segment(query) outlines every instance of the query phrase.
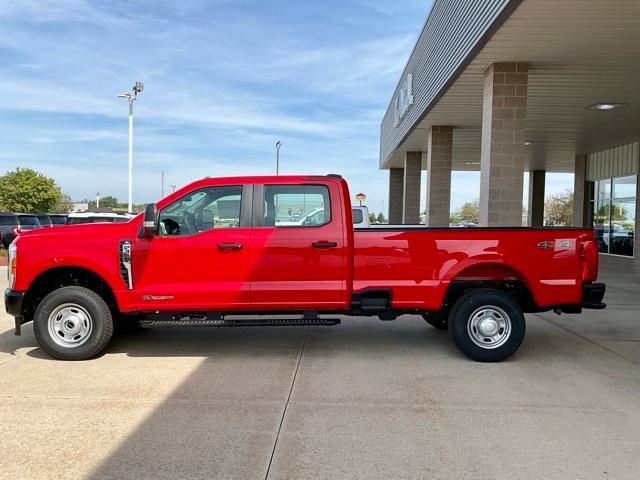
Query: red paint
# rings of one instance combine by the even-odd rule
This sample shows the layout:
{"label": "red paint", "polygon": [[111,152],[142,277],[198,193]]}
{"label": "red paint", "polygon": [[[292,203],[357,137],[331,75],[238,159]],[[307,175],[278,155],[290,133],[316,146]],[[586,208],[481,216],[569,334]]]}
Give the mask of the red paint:
{"label": "red paint", "polygon": [[[204,187],[223,185],[299,184],[304,183],[326,185],[330,190],[332,221],[320,227],[277,228],[273,227],[247,227],[211,230],[189,236],[139,238],[142,214],[127,223],[75,225],[21,232],[17,240],[18,261],[15,291],[26,291],[37,276],[52,268],[69,266],[85,268],[100,276],[111,288],[122,311],[189,310],[349,310],[352,293],[371,288],[391,290],[392,307],[399,309],[439,310],[449,284],[455,280],[520,280],[528,287],[538,308],[581,303],[582,281],[594,281],[597,275],[597,254],[592,231],[577,229],[396,229],[352,230],[349,192],[345,181],[340,178],[309,176],[202,179],[176,191],[158,203],[158,210],[186,194]],[[118,245],[122,239],[131,239],[132,247],[134,290],[128,290],[120,275],[118,264]],[[223,251],[218,248],[218,243],[241,243],[241,249]],[[335,247],[326,249],[312,248],[313,242],[335,242]]]}

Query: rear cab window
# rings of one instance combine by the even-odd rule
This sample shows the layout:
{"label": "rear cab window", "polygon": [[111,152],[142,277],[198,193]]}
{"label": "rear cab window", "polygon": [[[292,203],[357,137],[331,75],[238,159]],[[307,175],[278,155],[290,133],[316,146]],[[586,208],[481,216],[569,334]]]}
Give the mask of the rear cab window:
{"label": "rear cab window", "polygon": [[264,185],[263,215],[263,226],[281,228],[310,227],[318,227],[328,224],[331,220],[331,212],[329,190],[325,185]]}
{"label": "rear cab window", "polygon": [[20,225],[23,226],[35,226],[40,225],[40,224],[36,216],[26,215],[18,217]]}
{"label": "rear cab window", "polygon": [[358,224],[363,223],[364,219],[364,218],[362,210],[358,209],[352,209],[352,223],[354,224]]}
{"label": "rear cab window", "polygon": [[0,226],[18,226],[19,224],[18,219],[16,215],[8,214],[0,214]]}

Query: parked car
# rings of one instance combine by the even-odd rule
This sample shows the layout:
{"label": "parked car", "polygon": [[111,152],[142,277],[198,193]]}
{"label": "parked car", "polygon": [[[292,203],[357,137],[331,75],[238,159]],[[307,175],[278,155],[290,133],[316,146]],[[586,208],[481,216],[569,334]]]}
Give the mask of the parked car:
{"label": "parked car", "polygon": [[115,213],[91,212],[82,212],[80,213],[71,213],[67,216],[66,225],[70,225],[92,223],[103,222],[114,223],[127,222],[133,217],[128,215]]}
{"label": "parked car", "polygon": [[20,231],[25,231],[30,230],[37,229],[42,227],[37,217],[33,214],[21,213],[16,213],[19,223],[19,227]]}
{"label": "parked car", "polygon": [[7,212],[0,212],[0,231],[2,234],[1,244],[6,250],[15,237],[13,230],[20,226],[17,215],[15,213]]}
{"label": "parked car", "polygon": [[[347,183],[340,176],[299,176],[208,178],[192,183],[147,207],[145,212],[126,223],[79,225],[23,232],[9,247],[9,285],[4,295],[7,312],[16,318],[16,334],[24,322],[34,321],[34,334],[42,349],[59,359],[87,359],[103,351],[112,337],[114,319],[136,318],[147,326],[197,326],[336,325],[341,319],[322,317],[318,314],[369,316],[391,321],[403,314],[420,314],[435,328],[449,329],[457,348],[476,361],[500,361],[512,355],[519,347],[525,335],[525,312],[579,313],[583,308],[604,309],[605,284],[597,283],[598,253],[592,230],[568,228],[462,228],[446,229],[406,228],[402,225],[353,229]],[[321,224],[283,226],[275,225],[275,207],[287,202],[293,211],[304,211],[305,205],[319,205],[325,210]],[[224,318],[239,312],[246,314],[302,314],[299,319],[243,320]],[[224,222],[215,220],[222,210]]]}
{"label": "parked car", "polygon": [[45,213],[38,213],[34,215],[37,217],[37,218],[39,222],[42,227],[52,227],[52,221],[50,215]]}
{"label": "parked car", "polygon": [[52,226],[56,226],[65,225],[68,215],[66,214],[49,214],[49,216],[51,220]]}

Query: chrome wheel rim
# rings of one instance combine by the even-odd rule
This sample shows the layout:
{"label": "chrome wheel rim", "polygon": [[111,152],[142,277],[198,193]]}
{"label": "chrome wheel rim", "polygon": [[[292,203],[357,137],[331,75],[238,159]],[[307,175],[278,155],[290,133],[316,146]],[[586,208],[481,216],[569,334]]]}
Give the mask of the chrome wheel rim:
{"label": "chrome wheel rim", "polygon": [[494,349],[503,345],[509,338],[511,334],[511,323],[509,315],[501,308],[494,306],[482,306],[474,311],[468,319],[467,328],[469,336],[474,343],[484,349]]}
{"label": "chrome wheel rim", "polygon": [[91,317],[85,308],[77,304],[69,303],[65,303],[55,308],[48,318],[48,327],[49,333],[53,341],[58,345],[67,348],[77,347],[85,343],[88,339],[92,331],[93,322]]}

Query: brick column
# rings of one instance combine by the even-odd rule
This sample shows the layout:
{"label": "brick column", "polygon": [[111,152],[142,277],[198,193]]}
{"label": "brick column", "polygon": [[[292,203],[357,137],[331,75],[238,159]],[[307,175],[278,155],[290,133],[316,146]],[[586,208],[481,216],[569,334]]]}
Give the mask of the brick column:
{"label": "brick column", "polygon": [[533,170],[529,172],[528,215],[528,226],[544,226],[544,212],[545,190],[545,177],[546,172],[543,170]]}
{"label": "brick column", "polygon": [[420,194],[421,180],[422,152],[407,152],[405,157],[404,178],[403,214],[402,219],[402,224],[415,224],[419,223]]}
{"label": "brick column", "polygon": [[427,182],[427,194],[426,225],[433,227],[449,227],[451,178],[452,160],[453,126],[433,126],[430,131],[428,139]]}
{"label": "brick column", "polygon": [[590,203],[592,193],[591,189],[592,183],[586,180],[586,154],[575,155],[574,180],[574,198],[573,227],[590,227],[591,220]]}
{"label": "brick column", "polygon": [[528,78],[528,63],[496,63],[486,69],[484,79],[481,157],[480,219],[480,226],[520,226],[522,222],[523,179],[525,158],[525,128]]}
{"label": "brick column", "polygon": [[404,168],[389,168],[389,213],[388,215],[390,224],[402,224],[402,221],[404,186]]}

